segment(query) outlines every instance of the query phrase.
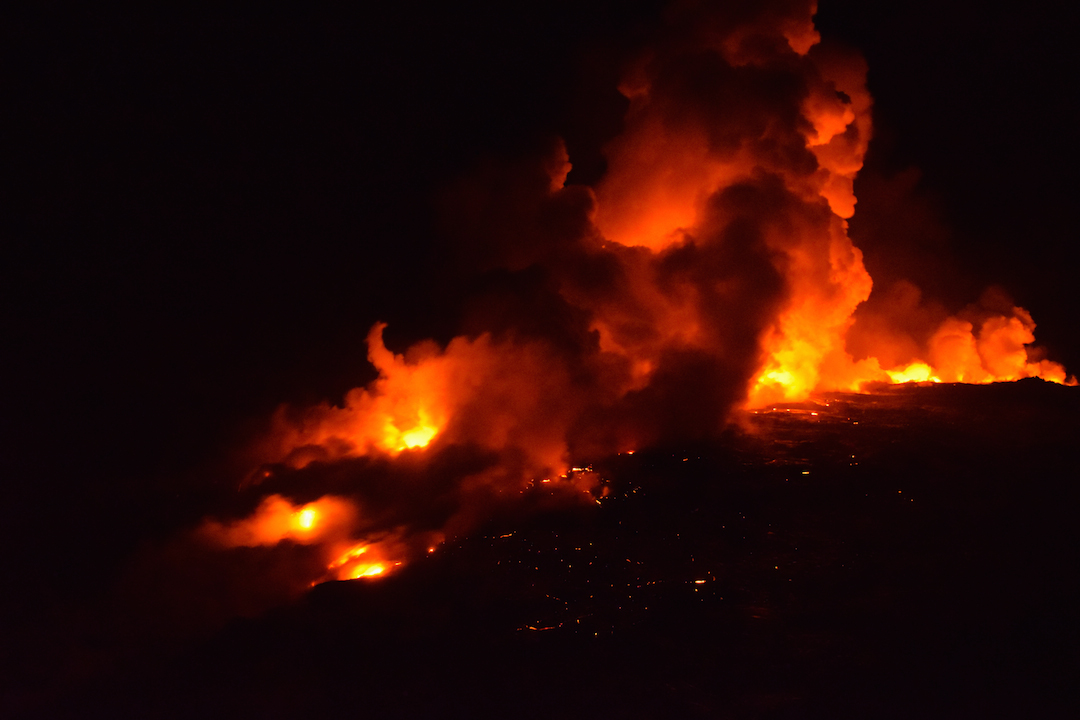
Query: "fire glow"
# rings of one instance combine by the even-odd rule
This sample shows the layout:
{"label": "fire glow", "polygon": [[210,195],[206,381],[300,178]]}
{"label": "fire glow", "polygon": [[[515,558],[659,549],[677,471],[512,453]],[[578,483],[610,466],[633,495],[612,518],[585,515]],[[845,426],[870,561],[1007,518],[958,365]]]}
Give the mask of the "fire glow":
{"label": "fire glow", "polygon": [[340,535],[348,530],[354,522],[356,511],[351,502],[343,498],[327,496],[308,504],[298,507],[279,495],[272,495],[264,499],[252,515],[245,519],[226,524],[213,520],[206,521],[198,533],[206,539],[225,547],[252,547],[276,544],[287,539],[300,544],[310,544]]}
{"label": "fire glow", "polygon": [[[821,43],[812,21],[817,5],[809,0],[739,18],[693,6],[674,8],[662,41],[628,70],[619,89],[629,103],[623,132],[605,147],[608,171],[596,188],[565,184],[571,160],[558,142],[521,177],[469,180],[448,192],[449,226],[479,235],[495,233],[493,267],[512,273],[538,268],[547,281],[546,300],[572,319],[556,333],[490,327],[456,337],[443,347],[425,340],[396,355],[383,343],[383,324],[376,324],[367,336],[368,358],[379,374],[369,386],[348,391],[342,404],[280,410],[256,453],[259,462],[293,468],[362,457],[429,457],[451,447],[474,447],[496,458],[494,466],[461,479],[461,487],[522,491],[538,478],[559,478],[589,500],[596,478],[571,470],[573,458],[643,447],[668,433],[715,434],[738,410],[806,399],[814,392],[862,391],[871,383],[943,382],[987,383],[1031,377],[1074,385],[1063,368],[1033,350],[1035,324],[1027,310],[1014,305],[974,306],[912,337],[899,328],[862,328],[856,311],[869,297],[874,284],[847,229],[855,210],[854,184],[871,138],[871,103],[862,57]],[[354,538],[360,512],[353,501],[329,495],[299,508],[273,494],[249,518],[228,524],[209,521],[200,532],[225,548],[289,542],[325,547],[327,579],[380,578],[409,558],[392,543]],[[485,224],[503,189],[512,186],[520,195],[512,218],[524,239],[500,235]],[[873,350],[856,358],[847,348],[854,334]]]}
{"label": "fire glow", "polygon": [[403,550],[391,535],[357,542],[350,538],[358,524],[359,510],[349,499],[328,495],[306,504],[297,506],[280,495],[271,495],[263,500],[253,514],[244,519],[225,524],[215,520],[207,520],[195,533],[202,539],[223,548],[273,546],[287,540],[297,544],[318,546],[326,559],[326,575],[317,581],[335,579],[341,580],[376,577],[389,572],[402,563]]}

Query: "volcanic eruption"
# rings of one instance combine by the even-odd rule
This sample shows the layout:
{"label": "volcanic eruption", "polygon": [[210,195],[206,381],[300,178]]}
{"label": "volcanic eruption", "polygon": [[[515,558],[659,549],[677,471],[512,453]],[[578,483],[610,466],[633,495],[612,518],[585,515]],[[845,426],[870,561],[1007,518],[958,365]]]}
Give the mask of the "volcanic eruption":
{"label": "volcanic eruption", "polygon": [[[1009,671],[1037,667],[1040,686],[1056,687],[1072,629],[1054,625],[1071,601],[1069,520],[1076,463],[1067,450],[1076,420],[1075,380],[1035,342],[1033,315],[997,286],[948,300],[880,247],[908,229],[858,223],[861,211],[911,178],[858,185],[875,129],[866,60],[816,27],[814,0],[716,3],[680,0],[655,16],[576,49],[588,112],[603,116],[591,130],[553,113],[466,162],[449,150],[436,172],[425,165],[432,144],[452,145],[475,120],[482,135],[498,124],[499,86],[455,99],[455,87],[412,90],[407,49],[385,53],[399,38],[442,36],[436,21],[405,17],[398,33],[376,38],[365,10],[355,24],[377,48],[355,64],[376,79],[355,92],[358,113],[374,119],[340,148],[384,144],[382,162],[348,170],[365,181],[336,197],[311,180],[274,274],[258,229],[237,240],[235,263],[205,262],[195,242],[188,261],[228,285],[248,271],[232,310],[184,279],[184,302],[205,305],[176,346],[225,316],[204,339],[206,366],[229,363],[255,393],[226,441],[213,434],[215,459],[153,488],[88,489],[99,505],[70,500],[69,529],[33,561],[59,575],[72,568],[69,538],[109,532],[118,567],[99,572],[102,598],[41,611],[50,638],[28,631],[17,648],[50,648],[24,707],[127,708],[132,716],[213,714],[288,716],[361,707],[375,716],[611,717],[730,716],[764,717],[809,706],[829,717],[874,717],[921,674],[957,672],[967,698],[982,692],[985,649]],[[190,160],[193,175],[222,192],[209,214],[271,218],[284,196],[239,153],[238,187],[257,186],[256,200],[232,193],[227,174]],[[216,401],[211,373],[191,372],[166,394],[138,389],[164,416],[187,392]],[[185,447],[209,412],[196,403],[164,430],[118,403],[116,412],[151,435],[184,426],[170,447]],[[386,85],[394,98],[419,96],[437,142],[405,142],[419,121],[372,91]],[[330,65],[358,38],[322,18],[309,24]],[[331,82],[293,110],[340,122],[340,88]],[[260,360],[261,353],[302,356],[314,341],[336,369]],[[320,212],[352,203],[361,219],[345,233]],[[526,73],[511,84],[543,105],[552,89]],[[291,59],[256,77],[295,70],[305,92],[323,82]],[[275,172],[309,182],[311,167],[273,160]],[[140,472],[138,436],[116,454]],[[331,325],[359,315],[340,351]],[[237,51],[238,73],[267,59]],[[229,124],[213,102],[198,122]],[[277,114],[267,112],[268,146],[277,148]],[[442,103],[457,108],[457,121],[425,111]],[[593,75],[618,80],[597,100]],[[315,258],[332,244],[357,246],[350,253]],[[332,238],[315,250],[305,247],[308,232]],[[394,242],[422,225],[423,243]],[[333,306],[353,294],[364,313]],[[318,121],[296,135],[314,143]],[[124,436],[105,423],[94,438]]]}
{"label": "volcanic eruption", "polygon": [[[384,345],[382,323],[368,334],[368,358],[379,374],[374,383],[348,392],[341,404],[280,408],[268,433],[250,451],[253,487],[272,481],[275,489],[250,518],[226,524],[208,519],[199,536],[224,547],[272,545],[284,540],[323,548],[327,578],[375,576],[430,548],[440,537],[462,533],[539,482],[564,485],[587,501],[596,493],[595,478],[577,468],[596,459],[668,441],[715,437],[738,412],[831,391],[860,391],[875,383],[934,382],[986,383],[1032,377],[1066,383],[1065,369],[1032,347],[1035,324],[1028,312],[995,295],[956,316],[934,317],[916,330],[857,312],[874,285],[846,228],[857,207],[853,186],[871,138],[871,99],[865,87],[866,64],[857,53],[821,42],[813,23],[813,1],[754,6],[676,3],[649,47],[626,69],[619,90],[628,102],[623,131],[606,145],[607,172],[595,187],[566,183],[572,162],[561,140],[552,139],[522,162],[490,162],[443,191],[441,228],[460,249],[454,268],[474,290],[465,307],[462,333],[444,346],[429,340],[395,353]],[[344,463],[360,479],[375,464],[394,477],[396,464],[408,468],[410,490],[371,491],[328,467]],[[438,487],[439,508],[414,497]],[[441,465],[442,480],[423,480],[431,465]],[[333,485],[337,494],[309,498],[316,488]],[[305,496],[306,503],[292,504],[279,493]],[[320,578],[299,578],[304,587]]]}

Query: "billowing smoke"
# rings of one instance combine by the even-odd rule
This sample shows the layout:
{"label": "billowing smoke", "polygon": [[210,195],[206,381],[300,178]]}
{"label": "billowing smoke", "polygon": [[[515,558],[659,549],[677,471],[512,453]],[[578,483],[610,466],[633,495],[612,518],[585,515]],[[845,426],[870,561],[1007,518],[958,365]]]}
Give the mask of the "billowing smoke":
{"label": "billowing smoke", "polygon": [[406,348],[386,348],[381,323],[368,336],[369,359],[380,375],[370,385],[350,391],[340,403],[280,408],[264,437],[252,449],[244,519],[209,519],[189,540],[205,548],[307,548],[306,561],[291,564],[296,592],[322,580],[380,575],[433,547],[441,537],[467,532],[488,517],[544,498],[592,500],[593,477],[580,467],[597,458],[657,443],[714,436],[744,406],[804,398],[814,390],[857,390],[866,383],[923,380],[979,382],[1037,376],[1064,382],[1064,369],[1029,352],[1034,324],[1027,312],[992,294],[954,317],[926,304],[913,284],[897,284],[887,310],[865,314],[850,337],[856,310],[871,294],[872,280],[846,230],[856,206],[853,183],[871,138],[871,99],[865,88],[866,65],[857,54],[819,43],[812,0],[778,0],[771,2],[675,3],[651,46],[626,70],[620,89],[629,102],[623,132],[604,148],[609,169],[595,188],[566,183],[572,161],[560,139],[552,138],[528,155],[482,161],[441,193],[442,238],[454,249],[448,267],[464,295],[459,335],[444,345],[429,340]]}

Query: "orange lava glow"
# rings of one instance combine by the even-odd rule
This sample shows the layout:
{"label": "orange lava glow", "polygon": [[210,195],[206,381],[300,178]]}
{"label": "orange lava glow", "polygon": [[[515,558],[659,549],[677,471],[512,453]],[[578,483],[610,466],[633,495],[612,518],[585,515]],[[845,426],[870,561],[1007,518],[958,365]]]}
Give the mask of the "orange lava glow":
{"label": "orange lava glow", "polygon": [[403,564],[401,560],[395,561],[389,560],[388,548],[384,544],[363,542],[354,545],[341,554],[327,566],[329,578],[341,580],[349,580],[381,577]]}
{"label": "orange lava glow", "polygon": [[368,339],[370,360],[381,375],[370,389],[357,389],[348,394],[344,408],[317,408],[310,413],[312,421],[299,426],[282,424],[286,431],[279,441],[285,453],[308,447],[312,452],[299,452],[287,459],[299,468],[324,455],[332,457],[357,456],[379,451],[395,455],[404,451],[427,447],[446,423],[449,409],[446,394],[447,375],[454,373],[452,362],[440,356],[432,346],[413,348],[408,359],[387,350],[382,341],[383,324],[373,327]]}
{"label": "orange lava glow", "polygon": [[498,343],[489,336],[455,338],[444,350],[429,340],[411,347],[403,356],[391,353],[382,342],[383,324],[376,324],[368,336],[369,358],[379,371],[379,378],[366,388],[356,388],[347,394],[342,408],[325,404],[306,410],[297,420],[283,407],[276,416],[273,431],[258,454],[266,461],[283,462],[299,469],[313,462],[376,454],[394,456],[409,452],[422,452],[446,438],[449,442],[468,442],[496,451],[509,446],[527,449],[530,466],[535,474],[563,473],[567,466],[563,408],[570,393],[569,378],[548,360],[549,351],[539,344]]}
{"label": "orange lava glow", "polygon": [[312,508],[301,510],[297,517],[297,523],[299,527],[305,530],[309,530],[313,528],[318,518],[316,511]]}
{"label": "orange lava glow", "polygon": [[386,575],[404,563],[405,551],[394,535],[381,535],[375,539],[356,541],[351,535],[359,524],[359,511],[355,504],[347,499],[328,495],[305,505],[296,505],[279,495],[271,495],[263,500],[249,517],[228,523],[208,519],[195,533],[204,540],[223,548],[269,546],[289,541],[302,545],[316,545],[325,560],[325,575],[315,581],[369,578]]}
{"label": "orange lava glow", "polygon": [[271,495],[263,500],[250,517],[227,524],[214,520],[205,521],[198,533],[207,540],[226,547],[251,547],[276,544],[287,539],[302,544],[319,543],[330,537],[335,537],[347,531],[355,521],[356,509],[352,503],[346,499],[328,495],[302,506],[296,506],[280,495]]}

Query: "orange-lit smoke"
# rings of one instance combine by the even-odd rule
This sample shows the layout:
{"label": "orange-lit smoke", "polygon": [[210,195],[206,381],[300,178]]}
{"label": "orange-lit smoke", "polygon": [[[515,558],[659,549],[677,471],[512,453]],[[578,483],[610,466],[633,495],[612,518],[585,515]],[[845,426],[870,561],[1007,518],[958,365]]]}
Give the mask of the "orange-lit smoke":
{"label": "orange-lit smoke", "polygon": [[[448,530],[463,531],[484,515],[474,507],[493,501],[490,496],[509,492],[511,502],[534,480],[556,478],[557,492],[589,498],[590,483],[582,484],[580,474],[569,473],[567,437],[579,403],[574,380],[554,349],[542,341],[496,339],[490,334],[454,338],[444,349],[429,341],[412,346],[403,356],[387,351],[382,339],[383,324],[375,325],[368,336],[369,358],[380,374],[370,386],[349,391],[341,408],[327,404],[300,410],[282,407],[274,418],[272,430],[254,452],[262,466],[285,468],[287,478],[312,478],[329,465],[346,460],[397,461],[422,467],[431,459],[463,447],[471,461],[451,480],[453,487],[443,523]],[[318,546],[325,560],[325,579],[382,578],[409,558],[410,548],[428,547],[442,536],[440,528],[421,523],[406,510],[365,514],[362,489],[360,494],[359,501],[328,495],[300,507],[277,495],[269,496],[249,517],[229,523],[208,520],[198,534],[222,547],[275,545],[284,541]],[[421,504],[407,486],[380,491],[398,505]],[[276,474],[266,470],[255,478],[257,483]],[[396,524],[404,515],[405,528]]]}
{"label": "orange-lit smoke", "polygon": [[[802,399],[817,390],[860,390],[867,382],[992,382],[1034,377],[1064,383],[1065,369],[1025,347],[1034,341],[1034,324],[1026,310],[1014,306],[974,322],[958,317],[947,318],[903,363],[886,359],[899,354],[894,343],[911,346],[913,340],[895,331],[857,360],[848,352],[847,341],[857,307],[869,297],[873,284],[860,252],[847,236],[847,220],[855,213],[854,179],[861,168],[871,134],[871,99],[865,87],[866,65],[858,55],[820,45],[811,20],[817,5],[808,1],[781,18],[769,8],[732,26],[723,11],[699,15],[699,6],[687,6],[675,45],[645,55],[626,77],[620,89],[630,102],[625,131],[608,146],[609,169],[597,191],[596,226],[606,239],[627,246],[647,248],[654,259],[686,243],[701,248],[714,241],[716,225],[739,220],[737,207],[717,215],[718,198],[740,190],[744,204],[760,202],[759,188],[770,178],[803,207],[776,208],[774,216],[757,223],[785,296],[759,332],[760,362],[747,393],[748,406]],[[704,283],[657,294],[656,282],[637,282],[637,291],[661,318],[662,346],[716,344],[704,331],[709,323],[701,302]],[[640,385],[655,365],[657,351],[620,340],[617,313],[601,307],[594,322],[603,346],[633,357]],[[827,218],[811,218],[828,208]]]}
{"label": "orange-lit smoke", "polygon": [[369,358],[380,374],[369,387],[350,390],[341,408],[324,404],[303,411],[294,419],[284,407],[274,419],[274,428],[261,451],[263,462],[281,462],[300,469],[315,461],[328,461],[377,454],[395,456],[403,452],[418,452],[430,446],[467,443],[495,452],[516,450],[527,471],[536,475],[561,474],[567,467],[566,428],[567,404],[572,404],[573,391],[569,377],[541,343],[497,342],[489,335],[456,338],[443,350],[430,340],[413,346],[403,355],[392,354],[382,343],[383,324],[374,325],[368,337]]}
{"label": "orange-lit smoke", "polygon": [[[485,467],[461,472],[441,495],[458,497],[440,529],[467,529],[471,514],[460,508],[478,497],[516,497],[533,480],[566,475],[572,457],[622,451],[665,439],[716,434],[735,408],[803,398],[818,390],[858,390],[869,382],[988,382],[1033,376],[1064,383],[1064,369],[1030,349],[1035,325],[1028,313],[1015,305],[935,317],[918,338],[885,320],[859,328],[859,356],[848,350],[857,309],[874,286],[847,228],[856,206],[853,184],[871,139],[871,99],[865,87],[866,67],[860,55],[820,43],[812,22],[814,1],[711,7],[686,2],[671,9],[653,47],[630,67],[619,89],[629,102],[623,131],[607,145],[608,171],[596,188],[566,184],[569,160],[561,141],[536,157],[486,165],[447,191],[443,208],[447,238],[459,247],[460,284],[476,288],[463,318],[465,332],[443,347],[426,340],[397,355],[385,347],[380,323],[368,335],[369,359],[379,373],[373,384],[349,391],[340,405],[280,409],[256,454],[258,462],[298,471],[360,458],[424,464],[463,448],[487,458]],[[407,550],[364,540],[353,502],[328,496],[299,508],[273,495],[246,521],[207,524],[202,532],[224,546],[314,541],[325,547],[327,577],[372,577],[407,559]]]}

